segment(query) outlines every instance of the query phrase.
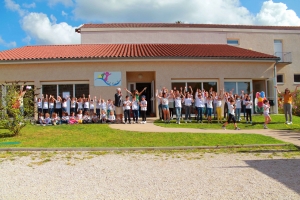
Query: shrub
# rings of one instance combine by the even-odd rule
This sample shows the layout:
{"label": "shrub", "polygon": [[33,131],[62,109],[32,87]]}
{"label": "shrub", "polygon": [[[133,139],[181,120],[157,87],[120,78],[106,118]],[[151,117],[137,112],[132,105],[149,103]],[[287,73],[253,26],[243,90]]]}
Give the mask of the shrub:
{"label": "shrub", "polygon": [[[0,125],[7,129],[11,132],[13,136],[18,135],[23,127],[25,126],[27,121],[29,121],[25,119],[33,116],[34,110],[34,89],[26,89],[18,84],[18,82],[12,82],[14,83],[6,84],[4,88],[0,92],[0,98],[1,96],[0,105]],[[20,97],[23,93],[23,108],[20,108]]]}

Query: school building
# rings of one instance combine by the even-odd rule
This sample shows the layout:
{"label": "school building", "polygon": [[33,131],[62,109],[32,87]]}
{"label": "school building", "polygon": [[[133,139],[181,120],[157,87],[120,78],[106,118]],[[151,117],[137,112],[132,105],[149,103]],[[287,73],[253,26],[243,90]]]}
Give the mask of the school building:
{"label": "school building", "polygon": [[[120,87],[125,94],[125,88],[131,90],[136,89],[140,91],[147,86],[145,93],[148,103],[148,114],[157,114],[157,108],[154,89],[192,86],[195,92],[197,88],[209,90],[212,86],[216,92],[223,88],[227,91],[234,90],[234,94],[243,90],[247,93],[265,91],[268,98],[276,102],[274,85],[278,84],[280,91],[287,87],[293,90],[300,81],[300,53],[298,49],[300,45],[300,27],[237,25],[196,24],[137,23],[121,23],[117,24],[85,24],[75,30],[81,37],[81,44],[75,45],[56,45],[26,46],[0,52],[0,83],[18,80],[42,89],[40,93],[64,96],[68,95],[78,97],[84,94],[113,100],[116,88]],[[274,106],[274,112],[278,111]]]}

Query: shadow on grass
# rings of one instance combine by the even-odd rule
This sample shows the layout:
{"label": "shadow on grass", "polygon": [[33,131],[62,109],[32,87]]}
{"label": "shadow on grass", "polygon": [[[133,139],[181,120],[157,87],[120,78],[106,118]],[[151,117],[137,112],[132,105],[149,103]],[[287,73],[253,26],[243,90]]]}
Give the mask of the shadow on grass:
{"label": "shadow on grass", "polygon": [[16,135],[14,135],[9,132],[4,132],[6,133],[0,133],[0,138],[14,137]]}

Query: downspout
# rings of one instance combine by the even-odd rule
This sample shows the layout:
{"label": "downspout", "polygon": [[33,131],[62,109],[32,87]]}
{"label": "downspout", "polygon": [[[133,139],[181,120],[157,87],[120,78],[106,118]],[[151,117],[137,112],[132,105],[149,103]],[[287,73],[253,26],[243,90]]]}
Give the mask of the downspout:
{"label": "downspout", "polygon": [[[278,114],[278,101],[277,94],[277,90],[274,86],[274,101],[275,105],[274,113],[277,114]],[[274,65],[274,85],[275,87],[277,84],[277,70],[276,68],[278,61],[277,59]]]}

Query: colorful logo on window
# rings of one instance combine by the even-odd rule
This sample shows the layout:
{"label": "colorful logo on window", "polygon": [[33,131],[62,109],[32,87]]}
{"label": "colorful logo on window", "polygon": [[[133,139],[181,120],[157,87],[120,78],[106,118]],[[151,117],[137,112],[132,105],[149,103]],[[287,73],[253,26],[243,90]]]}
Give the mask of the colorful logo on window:
{"label": "colorful logo on window", "polygon": [[107,72],[95,72],[94,75],[94,86],[121,86],[121,72],[109,72],[105,71]]}

